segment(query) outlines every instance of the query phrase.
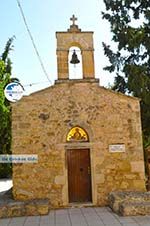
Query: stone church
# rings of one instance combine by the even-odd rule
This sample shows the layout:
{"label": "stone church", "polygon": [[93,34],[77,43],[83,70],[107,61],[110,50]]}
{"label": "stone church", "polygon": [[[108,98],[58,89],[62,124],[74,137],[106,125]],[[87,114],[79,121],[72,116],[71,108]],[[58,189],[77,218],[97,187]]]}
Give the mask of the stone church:
{"label": "stone church", "polygon": [[[74,203],[88,203],[101,206],[107,205],[108,194],[112,191],[145,191],[145,176],[143,154],[139,99],[121,94],[105,88],[99,85],[99,80],[95,78],[94,63],[93,31],[81,31],[75,22],[76,18],[72,16],[72,24],[68,30],[63,32],[56,32],[57,46],[57,56],[58,78],[53,86],[24,97],[19,102],[12,104],[12,150],[13,154],[34,154],[38,155],[38,163],[25,163],[13,164],[13,195],[16,200],[49,199],[51,206],[56,207],[68,206]],[[69,49],[73,46],[80,48],[82,59],[82,68],[83,74],[82,79],[69,79],[69,67],[70,61],[68,61]],[[77,58],[77,52],[73,51],[74,59]]]}

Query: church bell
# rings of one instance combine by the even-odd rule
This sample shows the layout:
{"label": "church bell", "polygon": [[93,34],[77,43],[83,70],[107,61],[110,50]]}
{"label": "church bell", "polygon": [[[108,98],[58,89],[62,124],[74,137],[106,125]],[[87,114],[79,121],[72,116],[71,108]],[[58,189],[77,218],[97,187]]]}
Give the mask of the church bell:
{"label": "church bell", "polygon": [[78,59],[75,49],[72,55],[72,58],[70,62],[72,64],[76,64],[80,63],[79,59]]}

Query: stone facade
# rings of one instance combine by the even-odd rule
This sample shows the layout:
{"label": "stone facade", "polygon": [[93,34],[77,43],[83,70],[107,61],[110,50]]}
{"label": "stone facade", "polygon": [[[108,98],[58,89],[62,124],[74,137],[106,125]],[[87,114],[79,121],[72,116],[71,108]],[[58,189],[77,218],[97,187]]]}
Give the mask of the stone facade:
{"label": "stone facade", "polygon": [[[141,191],[145,191],[145,178],[140,117],[140,107],[138,99],[114,92],[99,86],[99,80],[95,79],[94,72],[93,41],[92,32],[81,32],[77,25],[73,24],[67,32],[57,32],[57,49],[58,71],[58,79],[53,86],[33,94],[12,105],[12,150],[13,154],[38,154],[38,163],[13,164],[13,195],[16,200],[49,199],[52,206],[56,207],[69,206],[68,179],[68,175],[67,152],[71,149],[90,149],[91,177],[92,204],[104,206],[108,203],[108,193],[119,190],[126,191],[132,190]],[[82,53],[83,71],[83,79],[79,80],[68,80],[68,49],[73,45],[80,47]],[[76,126],[80,127],[86,131],[89,138],[88,142],[67,142],[67,136],[70,130]],[[111,152],[111,148],[119,146],[124,147],[123,151]]]}
{"label": "stone facade", "polygon": [[[23,98],[20,102],[13,104],[12,119],[13,117],[12,130],[13,142],[12,146],[13,154],[38,154],[39,162],[27,164],[14,164],[13,169],[13,190],[14,198],[18,200],[27,200],[36,198],[48,198],[55,207],[68,205],[68,188],[66,154],[67,150],[70,146],[81,148],[86,147],[90,148],[91,169],[92,189],[92,200],[95,205],[106,205],[108,192],[120,190],[134,190],[145,191],[145,180],[141,130],[140,111],[139,100],[135,98],[130,97],[111,91],[99,86],[97,81],[80,80],[72,81],[67,81],[58,83],[51,87],[44,90]],[[69,130],[76,125],[80,126],[86,130],[89,136],[89,143],[67,143],[66,141]],[[125,144],[125,152],[117,153],[113,153],[109,152],[109,145],[114,144]]]}

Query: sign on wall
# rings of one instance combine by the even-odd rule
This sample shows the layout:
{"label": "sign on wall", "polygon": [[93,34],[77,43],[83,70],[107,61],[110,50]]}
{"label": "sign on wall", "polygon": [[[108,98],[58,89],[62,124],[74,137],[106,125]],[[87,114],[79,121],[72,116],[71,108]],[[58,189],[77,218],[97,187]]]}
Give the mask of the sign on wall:
{"label": "sign on wall", "polygon": [[5,88],[4,92],[5,96],[7,99],[8,100],[11,102],[16,102],[20,100],[23,96],[24,91],[23,87],[20,83],[14,82],[12,82],[8,84]]}
{"label": "sign on wall", "polygon": [[113,145],[109,145],[109,152],[115,153],[118,152],[125,152],[125,144],[111,144]]}

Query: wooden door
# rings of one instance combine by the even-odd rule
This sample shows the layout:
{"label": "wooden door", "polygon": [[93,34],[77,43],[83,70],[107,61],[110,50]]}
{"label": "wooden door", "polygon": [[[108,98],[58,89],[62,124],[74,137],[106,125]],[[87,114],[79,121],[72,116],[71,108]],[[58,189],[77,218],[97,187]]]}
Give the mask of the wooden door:
{"label": "wooden door", "polygon": [[68,150],[67,152],[68,172],[68,178],[69,198],[69,202],[88,202],[92,201],[91,194],[91,178],[90,159],[90,153],[89,149],[78,149],[74,150]]}

